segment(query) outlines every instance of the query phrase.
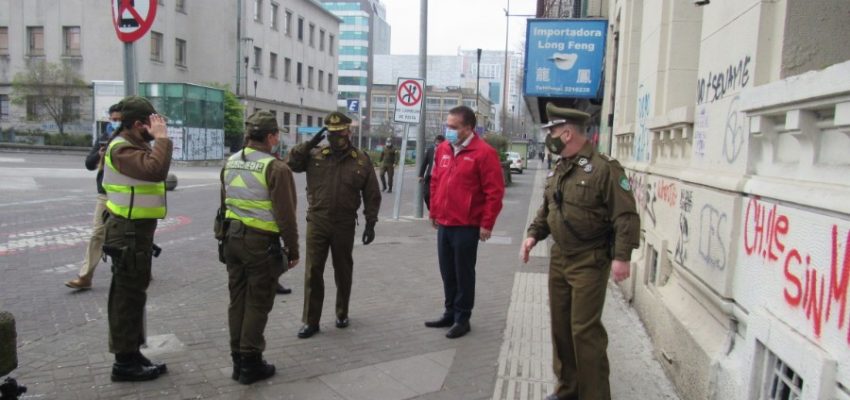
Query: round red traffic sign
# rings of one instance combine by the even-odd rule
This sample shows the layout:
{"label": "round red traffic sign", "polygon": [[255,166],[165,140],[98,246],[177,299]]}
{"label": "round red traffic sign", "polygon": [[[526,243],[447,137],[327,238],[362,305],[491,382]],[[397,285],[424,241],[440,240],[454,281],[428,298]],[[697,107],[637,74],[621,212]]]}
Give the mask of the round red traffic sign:
{"label": "round red traffic sign", "polygon": [[407,80],[398,85],[397,94],[398,101],[405,106],[409,107],[416,106],[421,101],[423,92],[421,84],[415,80]]}
{"label": "round red traffic sign", "polygon": [[117,35],[120,40],[126,43],[131,43],[139,39],[150,30],[156,16],[157,0],[111,0],[112,20]]}

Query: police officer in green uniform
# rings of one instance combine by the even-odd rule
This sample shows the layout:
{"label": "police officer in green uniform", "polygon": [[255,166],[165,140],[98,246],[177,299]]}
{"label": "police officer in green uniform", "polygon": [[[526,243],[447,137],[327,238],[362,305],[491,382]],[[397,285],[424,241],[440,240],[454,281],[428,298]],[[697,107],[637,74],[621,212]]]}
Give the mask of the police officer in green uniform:
{"label": "police officer in green uniform", "polygon": [[[123,117],[121,125],[105,151],[103,187],[107,195],[104,252],[111,257],[113,274],[108,298],[109,350],[116,355],[111,374],[112,381],[141,381],[155,379],[167,370],[165,364],[154,364],[138,350],[144,342],[144,310],[146,302],[146,291],[150,281],[154,234],[158,220],[166,217],[166,193],[165,182],[171,162],[172,144],[168,137],[164,118],[158,115],[149,101],[141,97],[131,96],[122,100],[118,106]],[[147,143],[154,140],[153,148]]]}
{"label": "police officer in green uniform", "polygon": [[368,155],[351,144],[351,119],[339,112],[332,112],[325,119],[329,145],[318,146],[324,136],[321,132],[308,141],[292,148],[287,163],[294,172],[306,172],[308,205],[306,237],[305,296],[302,320],[304,324],[298,333],[298,338],[309,338],[318,332],[324,296],[324,268],[330,250],[337,289],[336,304],[336,328],[346,328],[349,324],[349,301],[351,292],[353,263],[352,254],[357,212],[362,199],[364,206],[365,226],[362,238],[363,245],[371,243],[375,236],[374,229],[380,207],[381,197],[374,168]]}
{"label": "police officer in green uniform", "polygon": [[[295,266],[299,262],[296,214],[296,194],[292,173],[288,166],[271,154],[280,141],[278,124],[274,115],[267,111],[257,111],[246,120],[246,146],[230,157],[222,171],[222,202],[225,208],[223,255],[227,267],[230,302],[228,309],[231,355],[233,362],[233,378],[243,384],[248,384],[271,377],[275,372],[275,366],[263,360],[262,353],[265,348],[264,330],[273,305],[278,278],[286,270]],[[283,248],[280,243],[281,238],[285,242]]]}
{"label": "police officer in green uniform", "polygon": [[562,157],[547,178],[543,203],[528,230],[520,252],[521,261],[527,262],[531,247],[551,234],[553,238],[549,271],[549,287],[553,352],[553,369],[558,382],[555,393],[548,396],[547,400],[579,399],[584,400],[610,399],[609,370],[607,355],[607,334],[601,320],[609,274],[617,281],[628,278],[630,271],[629,263],[632,250],[639,246],[640,223],[628,179],[619,163],[606,155],[596,152],[584,135],[589,114],[576,110],[557,107],[550,103],[546,108],[548,118],[546,144],[551,153]]}
{"label": "police officer in green uniform", "polygon": [[392,193],[394,173],[394,167],[399,158],[398,154],[398,150],[395,149],[390,139],[388,139],[379,159],[381,163],[380,172],[380,178],[383,191],[390,193]]}

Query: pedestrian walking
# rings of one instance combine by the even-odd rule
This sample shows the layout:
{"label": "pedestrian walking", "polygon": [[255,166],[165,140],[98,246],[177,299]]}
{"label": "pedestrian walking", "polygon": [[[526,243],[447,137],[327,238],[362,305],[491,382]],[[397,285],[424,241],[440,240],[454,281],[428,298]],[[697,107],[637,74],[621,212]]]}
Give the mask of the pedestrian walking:
{"label": "pedestrian walking", "polygon": [[580,399],[585,400],[610,399],[609,370],[607,355],[607,334],[601,320],[609,274],[618,282],[630,276],[629,263],[632,251],[639,246],[640,223],[629,181],[619,163],[606,155],[596,152],[584,135],[584,127],[591,115],[574,109],[556,107],[550,103],[546,108],[548,118],[546,143],[548,150],[562,157],[547,179],[543,202],[528,230],[520,251],[520,259],[527,263],[530,250],[539,242],[551,234],[554,240],[551,252],[549,271],[549,290],[554,373],[558,381],[555,391],[546,400]]}
{"label": "pedestrian walking", "polygon": [[475,270],[478,242],[488,240],[501,209],[504,192],[504,181],[499,157],[496,150],[473,132],[477,123],[475,114],[469,107],[459,106],[450,110],[447,118],[446,141],[436,149],[430,184],[432,196],[430,218],[437,232],[438,256],[444,291],[444,313],[439,319],[425,322],[426,327],[451,327],[445,335],[449,338],[459,338],[470,331],[470,317],[474,305],[475,287]]}
{"label": "pedestrian walking", "polygon": [[247,140],[245,147],[229,158],[221,173],[221,188],[222,203],[226,210],[223,231],[223,256],[227,266],[230,300],[228,311],[231,356],[233,364],[232,378],[245,385],[265,379],[275,374],[275,366],[266,362],[262,356],[265,347],[264,330],[273,304],[279,277],[288,269],[293,268],[299,261],[299,251],[296,215],[296,194],[292,172],[286,164],[273,156],[273,150],[280,142],[279,128],[275,116],[267,111],[257,111],[248,118],[245,125]]}
{"label": "pedestrian walking", "polygon": [[552,168],[552,156],[551,152],[547,152],[546,156],[547,162],[547,170],[551,170]]}
{"label": "pedestrian walking", "polygon": [[362,243],[366,246],[374,240],[381,200],[375,169],[368,155],[351,144],[350,118],[339,112],[332,112],[325,119],[329,145],[318,146],[324,137],[321,132],[308,141],[293,147],[287,163],[294,172],[306,172],[308,207],[307,214],[304,304],[302,316],[303,325],[298,333],[298,338],[309,338],[318,332],[324,297],[324,270],[329,250],[331,255],[337,292],[336,299],[336,327],[341,329],[349,326],[349,303],[351,292],[353,268],[352,254],[357,212],[362,198],[365,221]]}
{"label": "pedestrian walking", "polygon": [[390,139],[388,139],[384,148],[380,156],[379,162],[381,163],[380,171],[380,175],[382,190],[388,193],[392,193],[394,173],[394,167],[399,158],[399,152],[394,147]]}
{"label": "pedestrian walking", "polygon": [[539,158],[541,161],[541,166],[544,161],[544,153],[543,151],[539,151],[538,154]]}
{"label": "pedestrian walking", "polygon": [[[87,290],[91,288],[94,273],[97,265],[103,254],[102,248],[104,243],[105,233],[103,219],[106,208],[107,195],[102,185],[103,177],[103,158],[109,139],[109,133],[100,138],[93,146],[86,158],[85,163],[86,169],[90,171],[97,170],[96,181],[97,192],[92,231],[81,268],[77,276],[64,284],[68,287],[79,290]],[[116,103],[109,108],[109,121],[107,132],[111,132],[121,126],[121,114]]]}
{"label": "pedestrian walking", "polygon": [[[107,196],[106,207],[108,211],[105,226],[104,252],[111,257],[113,274],[108,299],[109,350],[116,355],[111,375],[112,381],[141,381],[155,379],[167,370],[166,364],[153,364],[139,350],[144,341],[144,310],[146,302],[146,293],[151,277],[151,263],[156,247],[153,242],[157,221],[167,216],[165,182],[171,162],[172,143],[167,134],[165,119],[157,114],[150,102],[143,97],[131,96],[123,99],[118,107],[122,117],[122,123],[105,151],[102,184]],[[154,140],[153,148],[147,143]]]}
{"label": "pedestrian walking", "polygon": [[429,147],[426,151],[423,161],[420,166],[419,175],[419,181],[423,186],[423,198],[427,209],[430,209],[430,182],[435,150],[446,138],[442,135],[436,135],[434,145]]}

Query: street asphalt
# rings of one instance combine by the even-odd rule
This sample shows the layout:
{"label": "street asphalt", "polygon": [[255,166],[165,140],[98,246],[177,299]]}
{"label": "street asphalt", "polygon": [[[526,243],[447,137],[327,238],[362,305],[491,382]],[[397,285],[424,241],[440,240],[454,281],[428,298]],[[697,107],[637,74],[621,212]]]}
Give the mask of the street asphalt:
{"label": "street asphalt", "polygon": [[[294,293],[277,297],[266,331],[267,345],[265,357],[279,368],[274,378],[245,387],[231,380],[226,313],[228,297],[226,269],[218,260],[211,225],[219,199],[218,167],[172,167],[179,181],[177,190],[168,194],[168,217],[160,223],[155,240],[165,251],[154,261],[153,280],[148,291],[147,316],[148,356],[168,363],[169,372],[155,381],[142,383],[112,383],[109,378],[112,360],[107,347],[106,301],[111,273],[106,262],[98,265],[92,290],[76,292],[62,285],[78,272],[90,230],[95,198],[94,173],[83,169],[83,155],[0,153],[0,310],[11,311],[17,319],[19,368],[11,374],[29,389],[24,399],[180,399],[203,398],[240,399],[541,399],[553,386],[545,277],[548,258],[535,256],[528,265],[521,265],[517,256],[529,214],[536,206],[545,173],[534,160],[524,174],[514,174],[492,239],[479,247],[476,296],[471,333],[457,340],[446,339],[443,330],[425,328],[422,321],[441,315],[442,289],[436,258],[435,232],[427,220],[413,218],[415,173],[407,167],[399,220],[392,220],[393,198],[385,194],[374,244],[361,245],[362,214],[354,246],[354,282],[350,309],[351,327],[337,330],[333,323],[334,286],[330,264],[326,269],[325,311],[320,333],[309,339],[297,339],[303,301],[303,261],[281,279]],[[604,319],[609,329],[612,391],[616,399],[679,399],[655,358],[653,348],[634,310],[624,303],[616,286],[611,284]],[[296,174],[299,228],[303,255],[306,203],[304,174]]]}

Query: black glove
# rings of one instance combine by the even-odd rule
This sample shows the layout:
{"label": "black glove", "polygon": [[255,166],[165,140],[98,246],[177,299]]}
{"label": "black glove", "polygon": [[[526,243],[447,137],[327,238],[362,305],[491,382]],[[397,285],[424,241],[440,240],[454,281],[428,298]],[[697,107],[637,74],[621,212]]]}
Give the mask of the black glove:
{"label": "black glove", "polygon": [[368,245],[369,244],[374,240],[375,236],[374,225],[375,227],[375,222],[368,222],[365,227],[362,238],[362,241],[364,245]]}
{"label": "black glove", "polygon": [[324,128],[318,132],[308,143],[308,148],[311,149],[317,146],[325,137],[324,133],[326,130],[326,128]]}

